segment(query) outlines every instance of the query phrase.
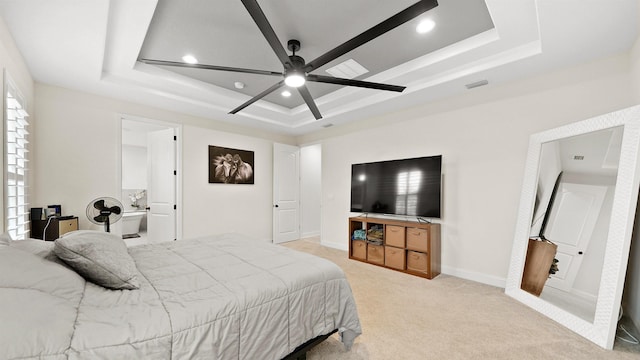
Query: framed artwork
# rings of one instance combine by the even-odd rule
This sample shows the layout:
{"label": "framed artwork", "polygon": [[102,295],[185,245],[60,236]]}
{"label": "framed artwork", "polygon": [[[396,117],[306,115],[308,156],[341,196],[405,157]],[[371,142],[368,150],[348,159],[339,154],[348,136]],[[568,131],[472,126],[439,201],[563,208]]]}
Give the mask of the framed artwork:
{"label": "framed artwork", "polygon": [[240,184],[254,184],[254,152],[252,151],[234,149],[209,145],[209,183]]}

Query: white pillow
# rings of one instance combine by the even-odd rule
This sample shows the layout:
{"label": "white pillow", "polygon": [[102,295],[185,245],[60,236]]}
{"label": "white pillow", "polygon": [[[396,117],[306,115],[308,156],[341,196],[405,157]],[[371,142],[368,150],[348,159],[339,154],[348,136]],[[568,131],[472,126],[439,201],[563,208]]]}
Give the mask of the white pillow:
{"label": "white pillow", "polygon": [[139,283],[137,276],[138,272],[133,259],[129,254],[126,245],[120,236],[105,232],[81,230],[68,233],[55,241],[54,252],[61,259],[87,280],[104,287],[114,289],[139,289]]}

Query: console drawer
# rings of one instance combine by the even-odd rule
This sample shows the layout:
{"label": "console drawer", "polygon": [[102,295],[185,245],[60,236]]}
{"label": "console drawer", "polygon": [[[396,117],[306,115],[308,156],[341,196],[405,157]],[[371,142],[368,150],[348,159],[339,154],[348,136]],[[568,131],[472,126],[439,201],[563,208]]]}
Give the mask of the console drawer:
{"label": "console drawer", "polygon": [[367,244],[367,262],[383,265],[385,256],[384,251],[384,246],[380,245]]}
{"label": "console drawer", "polygon": [[407,228],[407,246],[406,244],[407,249],[412,250],[423,252],[428,252],[429,232],[427,229],[413,228]]}
{"label": "console drawer", "polygon": [[390,246],[401,248],[405,248],[405,227],[390,225],[385,226],[385,245]]}
{"label": "console drawer", "polygon": [[353,240],[352,243],[352,252],[351,256],[358,259],[362,260],[366,260],[367,256],[367,245],[365,241]]}
{"label": "console drawer", "polygon": [[428,262],[428,257],[426,253],[411,251],[407,251],[407,270],[419,272],[427,274],[429,269]]}
{"label": "console drawer", "polygon": [[385,255],[384,264],[389,267],[401,270],[405,270],[405,250],[403,249],[393,247],[389,246],[385,246]]}

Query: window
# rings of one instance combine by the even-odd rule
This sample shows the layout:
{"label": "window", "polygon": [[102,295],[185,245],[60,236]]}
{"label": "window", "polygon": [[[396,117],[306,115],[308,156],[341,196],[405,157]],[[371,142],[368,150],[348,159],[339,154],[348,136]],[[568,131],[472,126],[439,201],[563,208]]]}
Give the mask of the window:
{"label": "window", "polygon": [[28,123],[26,119],[28,115],[25,109],[25,103],[23,98],[11,81],[7,79],[6,86],[5,119],[6,169],[5,175],[6,215],[5,229],[14,240],[29,238],[29,213],[27,172],[28,168]]}

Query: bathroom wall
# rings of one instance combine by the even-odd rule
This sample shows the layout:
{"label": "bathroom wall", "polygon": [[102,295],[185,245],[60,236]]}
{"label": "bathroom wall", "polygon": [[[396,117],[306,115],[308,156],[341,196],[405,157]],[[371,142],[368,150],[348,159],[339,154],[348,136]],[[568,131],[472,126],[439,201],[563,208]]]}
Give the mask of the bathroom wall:
{"label": "bathroom wall", "polygon": [[122,144],[122,189],[147,189],[147,151],[146,147],[128,145]]}

